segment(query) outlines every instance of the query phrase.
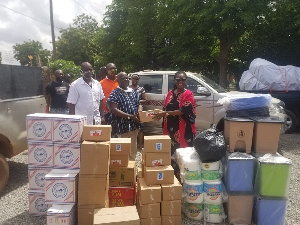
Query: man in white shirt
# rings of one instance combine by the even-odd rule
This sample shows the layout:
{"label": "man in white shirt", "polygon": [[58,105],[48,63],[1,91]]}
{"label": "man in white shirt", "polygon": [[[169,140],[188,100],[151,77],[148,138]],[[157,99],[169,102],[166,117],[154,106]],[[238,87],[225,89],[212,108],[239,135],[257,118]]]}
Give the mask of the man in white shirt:
{"label": "man in white shirt", "polygon": [[70,115],[82,115],[87,116],[87,124],[90,125],[96,124],[101,124],[101,119],[104,115],[103,110],[103,104],[104,94],[100,83],[92,78],[93,72],[93,68],[91,64],[87,62],[83,62],[81,66],[82,77],[77,79],[71,84],[68,96],[67,102],[70,103]]}

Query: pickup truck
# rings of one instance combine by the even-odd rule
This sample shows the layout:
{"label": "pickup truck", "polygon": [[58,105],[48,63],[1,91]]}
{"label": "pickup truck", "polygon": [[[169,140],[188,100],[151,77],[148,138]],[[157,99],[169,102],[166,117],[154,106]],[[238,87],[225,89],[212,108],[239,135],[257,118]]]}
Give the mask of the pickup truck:
{"label": "pickup truck", "polygon": [[1,64],[0,67],[0,113],[0,192],[4,189],[9,177],[9,167],[6,158],[10,158],[18,154],[27,149],[26,115],[28,114],[40,112],[45,112],[46,108],[46,104],[44,96],[42,94],[42,72],[41,68],[5,65]]}
{"label": "pickup truck", "polygon": [[285,103],[285,111],[287,115],[286,124],[286,133],[290,133],[294,132],[296,128],[300,125],[300,91],[281,91],[253,90],[246,90],[242,92],[244,92],[260,94],[270,94],[271,96],[280,100]]}
{"label": "pickup truck", "polygon": [[[228,92],[217,84],[203,75],[195,73],[187,72],[188,79],[186,80],[187,89],[193,92],[196,102],[197,107],[196,128],[199,131],[209,128],[211,124],[215,124],[220,131],[224,129],[224,117],[226,113],[225,107],[221,104],[217,103],[219,99],[230,96],[243,95],[247,94],[243,92],[233,91]],[[176,71],[141,71],[130,74],[136,74],[140,76],[139,85],[145,88],[147,101],[144,105],[143,111],[144,110],[162,109],[162,107],[168,91],[172,89],[174,85],[174,76]],[[271,116],[275,117],[283,122],[285,121],[286,115],[279,99],[272,98],[272,106],[269,108]],[[151,134],[162,133],[162,121],[153,121],[155,122],[144,123],[144,133]]]}

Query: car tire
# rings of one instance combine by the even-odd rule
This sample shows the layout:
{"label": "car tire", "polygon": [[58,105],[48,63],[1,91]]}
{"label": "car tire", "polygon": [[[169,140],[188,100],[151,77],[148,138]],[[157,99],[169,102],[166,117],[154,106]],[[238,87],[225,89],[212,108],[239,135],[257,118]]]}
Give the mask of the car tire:
{"label": "car tire", "polygon": [[287,120],[285,126],[285,133],[293,133],[295,130],[297,126],[297,118],[294,113],[289,110],[285,109],[285,111],[287,115]]}
{"label": "car tire", "polygon": [[4,156],[0,154],[0,193],[1,193],[7,183],[9,176],[9,167],[6,160]]}

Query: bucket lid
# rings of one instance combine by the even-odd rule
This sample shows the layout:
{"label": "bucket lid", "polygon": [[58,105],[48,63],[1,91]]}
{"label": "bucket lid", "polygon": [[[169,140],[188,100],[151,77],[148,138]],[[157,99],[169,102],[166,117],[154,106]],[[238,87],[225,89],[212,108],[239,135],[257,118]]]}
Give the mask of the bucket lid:
{"label": "bucket lid", "polygon": [[253,117],[255,118],[251,118],[257,123],[282,123],[284,122],[280,120],[272,117]]}
{"label": "bucket lid", "polygon": [[292,161],[290,159],[286,158],[281,155],[277,153],[275,154],[266,154],[258,158],[258,160],[260,163],[264,163],[281,164],[287,164],[291,165],[292,163]]}
{"label": "bucket lid", "polygon": [[224,119],[228,121],[239,122],[253,122],[253,120],[245,118],[233,117],[224,117]]}
{"label": "bucket lid", "polygon": [[235,153],[228,154],[228,160],[254,160],[255,158],[251,155],[247,153],[239,152],[233,152]]}

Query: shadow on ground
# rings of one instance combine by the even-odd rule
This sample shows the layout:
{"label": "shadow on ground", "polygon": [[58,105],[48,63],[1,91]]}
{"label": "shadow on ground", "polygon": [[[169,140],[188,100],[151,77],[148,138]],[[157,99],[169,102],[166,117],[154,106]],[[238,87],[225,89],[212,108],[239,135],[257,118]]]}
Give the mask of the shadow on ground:
{"label": "shadow on ground", "polygon": [[[34,217],[30,215],[29,216],[28,210],[24,212],[23,213],[16,216],[1,223],[1,225],[41,225],[46,224],[46,217],[41,217],[43,216],[38,217]],[[19,222],[22,221],[21,223]]]}

